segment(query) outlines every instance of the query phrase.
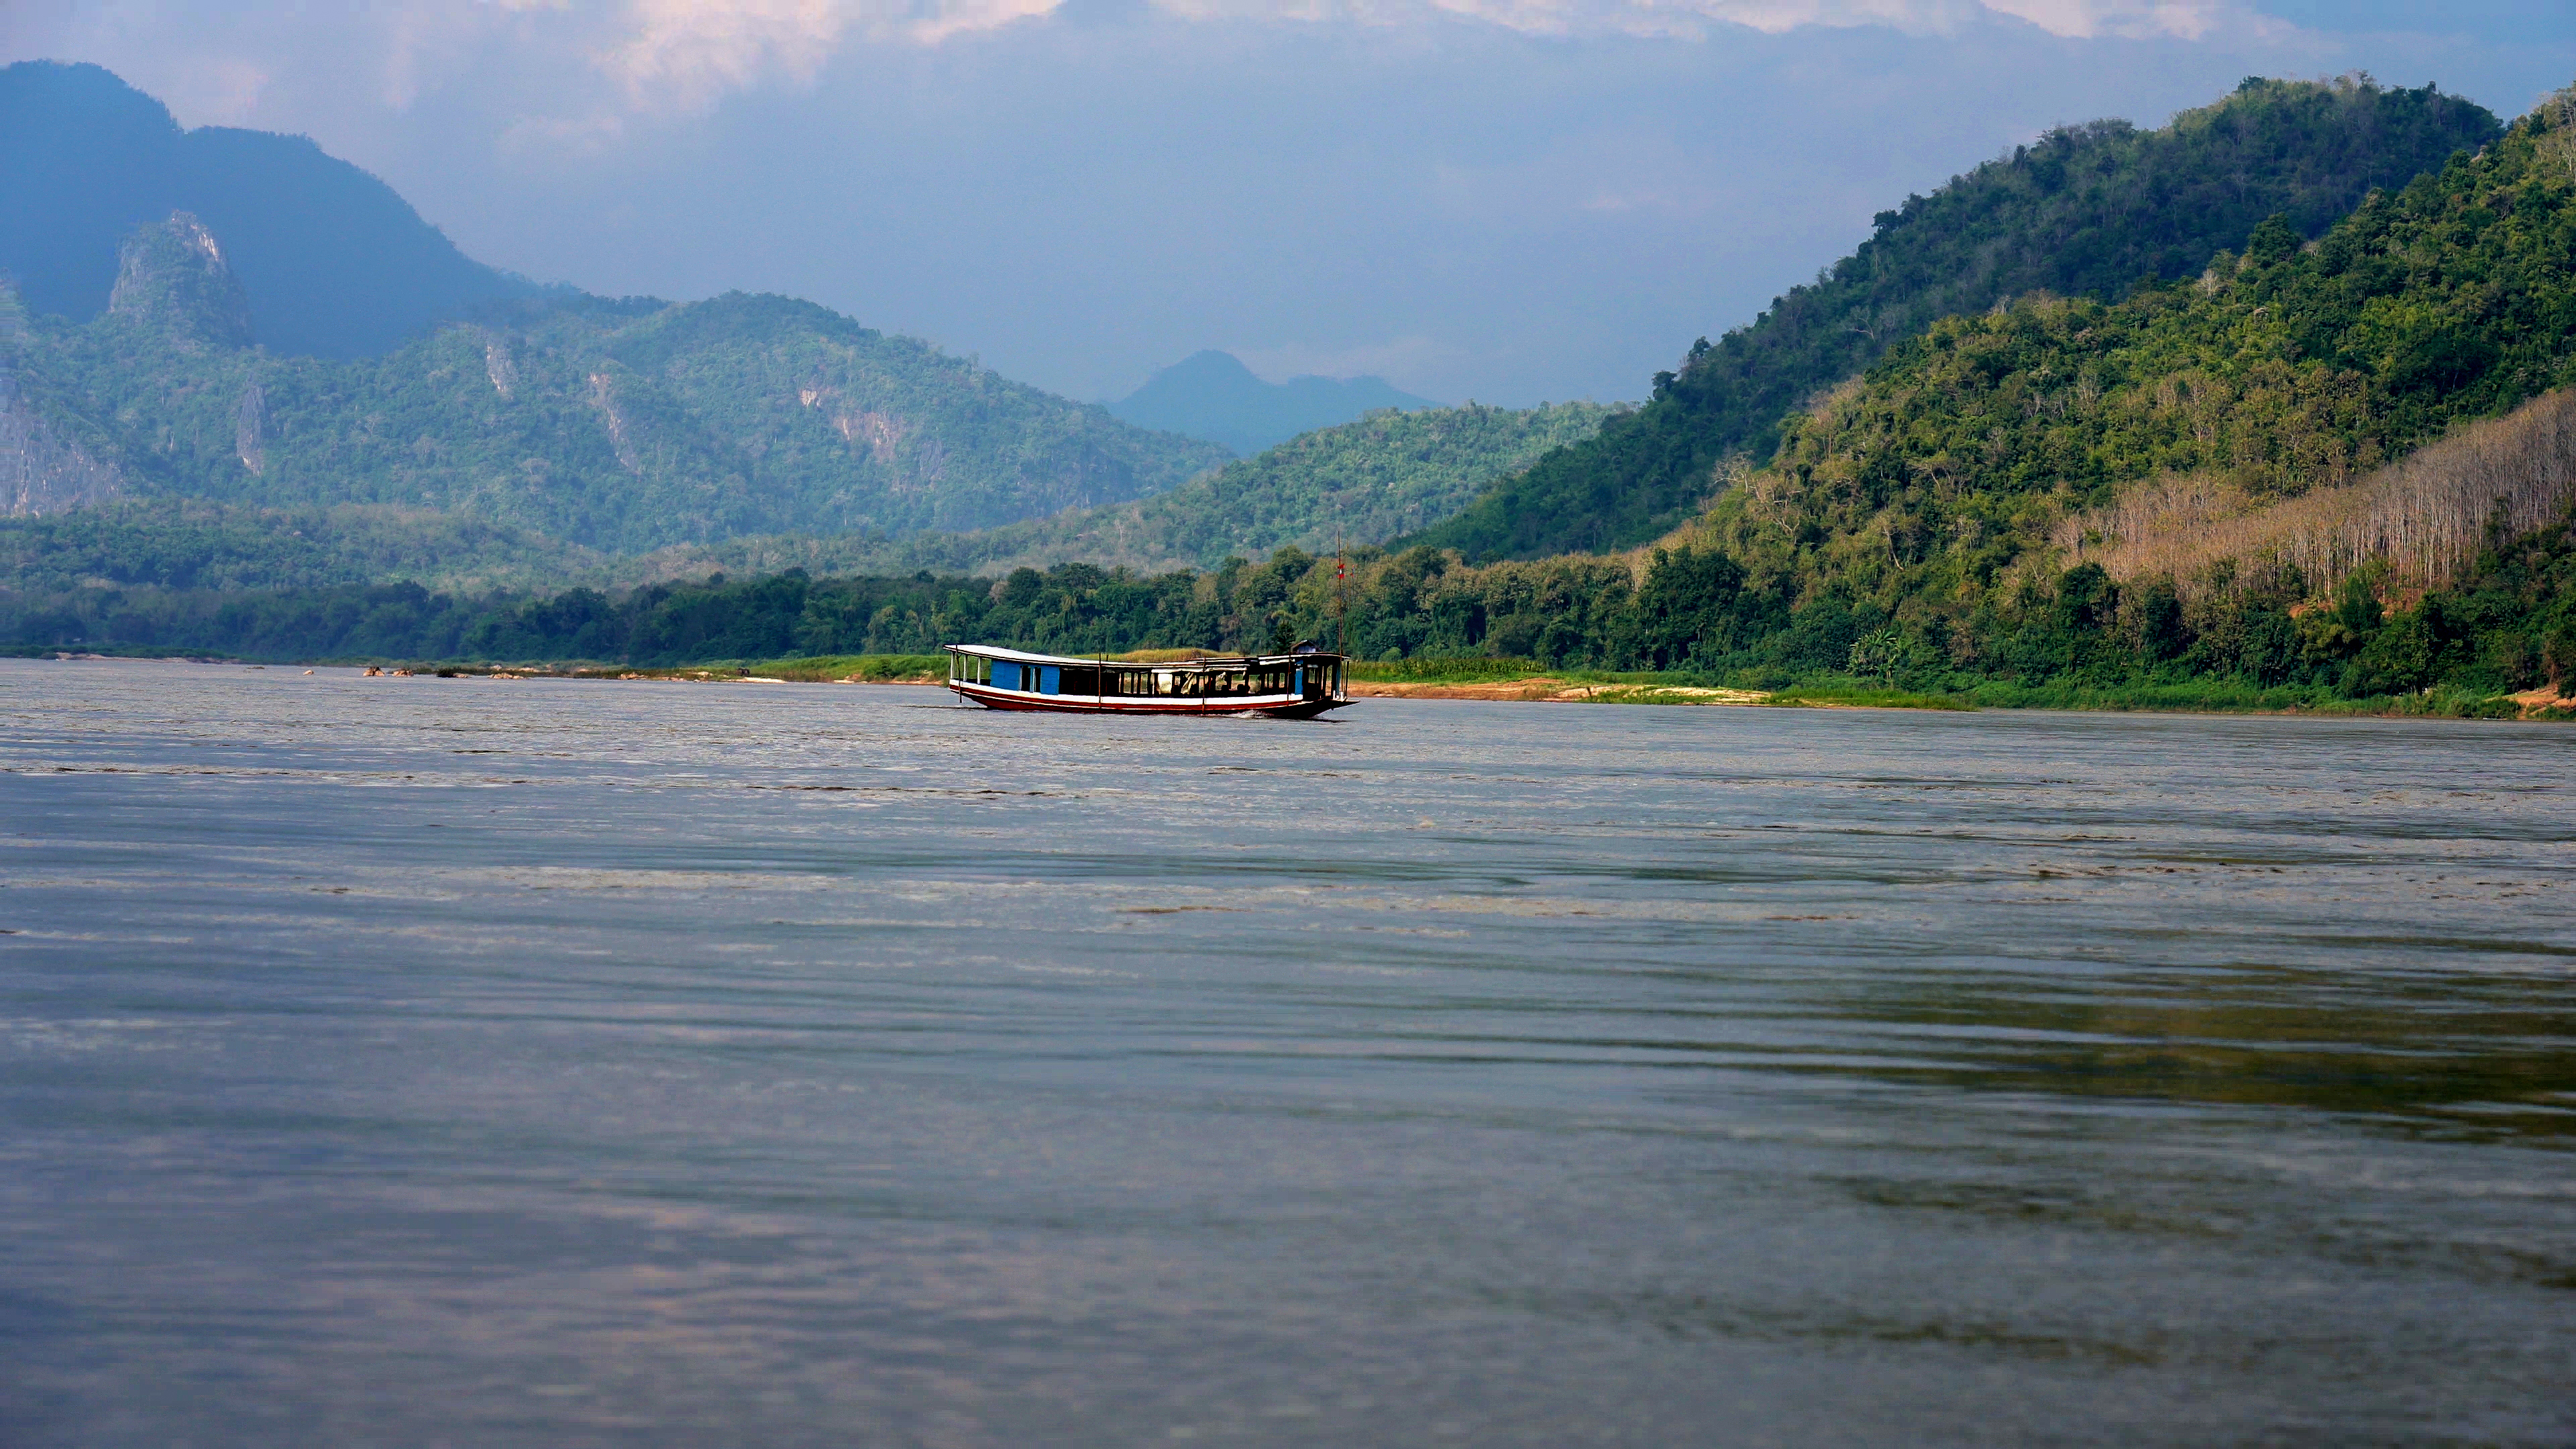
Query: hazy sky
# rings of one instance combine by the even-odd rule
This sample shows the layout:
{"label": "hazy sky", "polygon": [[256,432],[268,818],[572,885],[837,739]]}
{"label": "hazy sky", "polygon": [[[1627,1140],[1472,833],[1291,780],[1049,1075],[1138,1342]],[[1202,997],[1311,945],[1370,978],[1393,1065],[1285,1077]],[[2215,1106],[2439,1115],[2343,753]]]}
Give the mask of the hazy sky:
{"label": "hazy sky", "polygon": [[2114,114],[2152,125],[2255,74],[2308,76],[2363,69],[2391,83],[2437,82],[2509,116],[2576,77],[2576,4],[2568,0],[1139,0],[116,0],[0,0],[0,58],[95,60],[166,101],[183,122],[301,132],[385,177],[477,258],[596,291],[691,298],[735,288],[800,294],[1079,398],[1111,397],[1203,346],[1230,349],[1265,374],[1375,372],[1424,396],[1504,403],[1635,396],[1696,337],[1735,325],[1866,236],[1871,214],[2060,123]]}

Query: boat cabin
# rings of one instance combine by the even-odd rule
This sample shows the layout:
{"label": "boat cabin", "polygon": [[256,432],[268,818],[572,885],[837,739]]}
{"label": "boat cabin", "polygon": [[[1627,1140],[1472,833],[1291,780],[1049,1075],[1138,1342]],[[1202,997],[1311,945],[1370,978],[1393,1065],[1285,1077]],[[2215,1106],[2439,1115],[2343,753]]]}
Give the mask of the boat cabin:
{"label": "boat cabin", "polygon": [[962,697],[990,708],[1067,712],[1241,714],[1310,717],[1347,703],[1344,656],[1306,646],[1285,655],[1204,658],[1160,663],[1045,655],[990,646],[950,645],[949,686]]}

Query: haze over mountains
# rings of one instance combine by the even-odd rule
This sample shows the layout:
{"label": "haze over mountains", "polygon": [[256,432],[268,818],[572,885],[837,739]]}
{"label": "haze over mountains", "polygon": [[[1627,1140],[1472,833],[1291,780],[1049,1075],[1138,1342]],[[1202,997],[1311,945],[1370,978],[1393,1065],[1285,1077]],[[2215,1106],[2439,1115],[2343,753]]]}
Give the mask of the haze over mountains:
{"label": "haze over mountains", "polygon": [[1106,406],[1116,415],[1137,425],[1220,442],[1242,457],[1255,454],[1305,432],[1349,422],[1375,410],[1437,407],[1437,403],[1400,391],[1373,375],[1345,380],[1303,375],[1278,384],[1265,381],[1229,353],[1208,349],[1162,370],[1135,392]]}
{"label": "haze over mountains", "polygon": [[384,352],[432,323],[481,303],[538,294],[538,285],[470,260],[380,179],[324,153],[308,138],[220,127],[181,128],[163,105],[95,65],[27,61],[0,72],[0,259],[29,308],[85,322],[105,312],[118,271],[120,243],[139,226],[190,212],[218,239],[248,299],[253,339],[275,353],[347,359]]}

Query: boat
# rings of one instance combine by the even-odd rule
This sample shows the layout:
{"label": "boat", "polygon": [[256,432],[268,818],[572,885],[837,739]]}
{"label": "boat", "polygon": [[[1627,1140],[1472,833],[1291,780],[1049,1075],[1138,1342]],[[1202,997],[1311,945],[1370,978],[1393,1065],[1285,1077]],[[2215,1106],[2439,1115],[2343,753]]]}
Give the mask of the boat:
{"label": "boat", "polygon": [[1302,644],[1287,654],[1237,657],[1205,657],[1157,663],[1048,655],[984,645],[948,645],[950,689],[986,709],[1145,715],[1248,715],[1281,718],[1312,718],[1351,702],[1345,690],[1345,656]]}

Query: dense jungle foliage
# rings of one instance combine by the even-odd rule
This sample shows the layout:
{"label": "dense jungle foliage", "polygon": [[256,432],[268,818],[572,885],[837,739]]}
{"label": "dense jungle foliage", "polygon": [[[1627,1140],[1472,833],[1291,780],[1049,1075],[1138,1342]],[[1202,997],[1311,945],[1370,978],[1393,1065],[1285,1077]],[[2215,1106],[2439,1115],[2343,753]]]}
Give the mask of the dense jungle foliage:
{"label": "dense jungle foliage", "polygon": [[1611,419],[1594,440],[1552,452],[1451,519],[1407,539],[1482,559],[1628,548],[1651,540],[1709,501],[1731,459],[1763,463],[1781,439],[1783,422],[1818,391],[1847,379],[1945,316],[1981,312],[2002,299],[2040,290],[2064,297],[2118,298],[2142,278],[2170,281],[2198,275],[2221,248],[2237,248],[2263,218],[2280,215],[2294,241],[2319,235],[2376,188],[2393,189],[2498,135],[2497,118],[2478,106],[2434,90],[2386,90],[2359,78],[2325,84],[2250,79],[2234,95],[2149,132],[2113,120],[2060,130],[1878,216],[1871,240],[1712,345],[1703,338],[1675,371],[1656,375],[1653,399],[1633,415]]}
{"label": "dense jungle foliage", "polygon": [[2184,599],[2165,581],[2123,589],[2090,563],[2026,585],[1934,647],[1873,604],[1829,597],[1793,612],[1747,588],[1744,572],[1725,556],[1687,549],[1655,555],[1640,580],[1620,561],[1574,558],[1468,567],[1431,550],[1362,550],[1340,580],[1333,561],[1285,548],[1265,564],[1144,576],[1077,563],[990,580],[961,577],[810,579],[803,572],[637,589],[618,599],[584,588],[547,596],[435,594],[411,584],[284,591],[75,590],[49,596],[0,595],[0,646],[25,654],[59,649],[285,659],[591,661],[648,667],[814,655],[921,654],[958,639],[1002,642],[1066,653],[1185,647],[1266,652],[1306,637],[1373,659],[1501,659],[1535,667],[1655,670],[1760,687],[1836,679],[1919,693],[1972,692],[2028,702],[2295,705],[2440,692],[2452,712],[2499,712],[2485,700],[2546,681],[2576,692],[2576,530],[2566,522],[2489,547],[2461,582],[2390,610],[2360,574],[2323,607],[2305,607],[2302,581],[2277,575],[2235,592]]}
{"label": "dense jungle foliage", "polygon": [[799,301],[735,295],[687,306],[577,298],[514,305],[485,325],[451,327],[385,357],[341,364],[248,351],[240,294],[211,235],[177,216],[130,237],[112,311],[84,327],[31,316],[0,287],[0,411],[43,431],[46,452],[81,464],[47,480],[18,441],[26,500],[13,503],[0,457],[0,506],[34,510],[0,522],[0,587],[55,589],[80,581],[161,586],[299,587],[338,582],[629,584],[714,570],[959,571],[1080,557],[1147,568],[1208,564],[1294,542],[1377,541],[1448,514],[1488,480],[1595,429],[1606,410],[1592,404],[1376,413],[1182,482],[1223,456],[1218,446],[1142,431]]}
{"label": "dense jungle foliage", "polygon": [[618,557],[456,511],[382,504],[266,508],[174,498],[136,499],[0,521],[0,589],[54,591],[88,583],[169,588],[301,588],[343,583],[416,582],[434,589],[637,584],[722,572],[896,573],[981,571],[1074,558],[1144,571],[1214,566],[1230,555],[1259,556],[1286,544],[1309,549],[1377,542],[1452,510],[1486,481],[1596,427],[1606,408],[1572,402],[1523,410],[1467,406],[1410,413],[1383,412],[1301,437],[1150,498],[984,530],[891,538],[881,533],[756,535]]}
{"label": "dense jungle foliage", "polygon": [[1260,556],[1285,545],[1318,552],[1344,544],[1379,543],[1454,514],[1486,484],[1552,449],[1592,436],[1611,409],[1579,401],[1518,410],[1478,406],[1373,412],[1351,423],[1314,430],[1171,490],[1137,501],[971,533],[922,535],[892,544],[886,561],[905,567],[961,570],[1072,559],[1144,570],[1215,566],[1228,556]]}
{"label": "dense jungle foliage", "polygon": [[604,555],[454,512],[364,504],[272,510],[178,499],[127,500],[29,517],[0,518],[0,590],[49,593],[84,587],[191,589],[300,589],[409,580],[449,589],[538,588],[607,574],[615,565]]}
{"label": "dense jungle foliage", "polygon": [[415,584],[265,591],[79,589],[50,595],[0,595],[0,642],[24,651],[58,648],[226,654],[252,658],[587,660],[659,666],[713,660],[815,655],[931,653],[959,639],[1022,639],[1074,652],[1162,643],[1271,647],[1278,632],[1300,626],[1291,592],[1315,570],[1315,561],[1290,549],[1270,563],[1148,577],[1068,563],[1044,575],[1024,568],[1001,580],[928,574],[813,580],[800,568],[752,579],[652,585],[615,597],[585,588],[548,595],[433,593]]}
{"label": "dense jungle foliage", "polygon": [[2255,228],[2242,257],[2222,255],[2198,282],[2144,286],[2122,303],[2037,298],[1979,317],[1949,319],[1895,349],[1864,381],[1789,422],[1771,467],[1722,500],[1689,535],[1742,567],[1752,593],[1780,601],[1865,603],[1901,621],[1911,636],[1970,665],[1978,658],[1960,631],[2021,589],[2044,553],[2050,521],[2159,473],[2220,474],[2258,499],[2331,486],[2468,420],[2501,413],[2549,389],[2576,384],[2576,174],[2569,127],[2535,114],[2489,147],[2366,204],[2311,246],[2277,217]]}

